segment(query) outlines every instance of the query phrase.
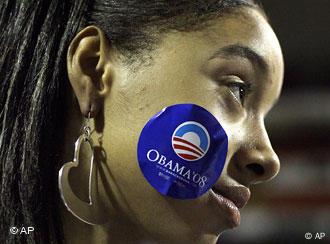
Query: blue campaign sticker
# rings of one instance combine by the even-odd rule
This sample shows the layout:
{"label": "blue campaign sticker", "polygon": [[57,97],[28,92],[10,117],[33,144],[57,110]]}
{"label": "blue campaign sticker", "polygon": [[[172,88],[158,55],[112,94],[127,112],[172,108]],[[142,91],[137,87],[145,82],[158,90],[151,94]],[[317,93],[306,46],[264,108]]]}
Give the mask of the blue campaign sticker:
{"label": "blue campaign sticker", "polygon": [[216,182],[220,176],[224,166],[227,154],[228,146],[228,138],[225,131],[215,117],[203,107],[193,104],[177,104],[163,109],[151,118],[143,128],[138,142],[137,153],[139,165],[144,176],[151,185],[159,192],[164,195],[179,199],[194,199],[200,196],[209,190]]}

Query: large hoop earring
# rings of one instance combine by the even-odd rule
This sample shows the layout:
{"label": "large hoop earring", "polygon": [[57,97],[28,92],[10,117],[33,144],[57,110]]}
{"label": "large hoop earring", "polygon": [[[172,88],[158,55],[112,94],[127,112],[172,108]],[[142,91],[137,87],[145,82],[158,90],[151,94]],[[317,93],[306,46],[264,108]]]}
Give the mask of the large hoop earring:
{"label": "large hoop earring", "polygon": [[[104,213],[97,202],[97,199],[95,195],[92,191],[92,181],[94,158],[94,150],[93,141],[91,137],[91,129],[89,125],[85,125],[83,129],[83,134],[79,136],[79,137],[75,143],[75,147],[74,158],[72,162],[68,162],[63,165],[59,172],[58,181],[59,190],[63,201],[67,209],[76,217],[82,221],[88,224],[93,225],[97,225],[104,224],[106,220]],[[79,166],[79,158],[80,150],[82,143],[87,143],[90,148],[92,153],[90,163],[90,168],[88,186],[88,194],[89,202],[85,202],[80,200],[73,192],[69,182],[69,173],[72,168]],[[90,118],[90,112],[88,116],[88,122]]]}

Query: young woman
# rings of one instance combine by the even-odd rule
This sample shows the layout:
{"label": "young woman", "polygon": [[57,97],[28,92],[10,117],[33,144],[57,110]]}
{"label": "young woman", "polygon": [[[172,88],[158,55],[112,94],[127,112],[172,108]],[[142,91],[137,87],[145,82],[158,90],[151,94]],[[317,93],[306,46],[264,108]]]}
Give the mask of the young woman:
{"label": "young woman", "polygon": [[[5,1],[1,2],[0,19],[1,32],[0,47],[0,130],[1,196],[0,243],[215,243],[221,232],[238,226],[240,221],[239,211],[250,198],[249,186],[272,179],[279,172],[279,160],[272,148],[264,124],[264,118],[280,95],[283,75],[283,60],[280,45],[261,8],[251,0],[166,1],[104,0],[49,1],[39,0]],[[142,128],[149,119],[164,107],[184,103],[198,104],[212,113],[226,130],[228,138],[228,151],[224,168],[215,186],[224,202],[215,200],[212,188],[197,199],[179,200],[161,195],[145,180],[137,162],[137,144]],[[75,141],[82,134],[83,125],[89,125],[94,143],[94,164],[99,175],[91,181],[99,189],[92,204],[98,211],[85,212],[85,222],[103,219],[98,225],[89,225],[76,218],[62,203],[58,188],[58,173],[63,164],[72,161]],[[71,170],[68,184],[81,201],[88,202],[89,196],[90,151],[87,147],[81,150],[79,167]],[[30,233],[12,233],[12,228],[33,227]]]}

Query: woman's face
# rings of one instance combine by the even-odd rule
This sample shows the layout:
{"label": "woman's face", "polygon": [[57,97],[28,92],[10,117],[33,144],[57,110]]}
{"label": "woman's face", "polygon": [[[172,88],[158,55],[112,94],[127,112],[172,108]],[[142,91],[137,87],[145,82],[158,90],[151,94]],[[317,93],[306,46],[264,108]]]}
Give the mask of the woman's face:
{"label": "woman's face", "polygon": [[264,118],[277,100],[281,90],[283,74],[283,63],[281,50],[275,34],[265,19],[256,9],[243,9],[238,13],[217,18],[201,31],[188,33],[174,32],[165,35],[156,50],[152,51],[150,64],[132,69],[118,62],[110,67],[112,74],[110,90],[104,102],[104,121],[102,145],[107,155],[107,166],[110,172],[107,180],[102,183],[107,189],[111,189],[111,194],[105,192],[104,201],[119,208],[134,222],[156,238],[172,240],[210,240],[226,229],[236,227],[239,223],[239,217],[236,211],[227,206],[219,206],[212,196],[212,190],[194,200],[178,200],[163,196],[154,189],[143,176],[137,160],[137,144],[141,130],[149,119],[163,108],[174,104],[191,103],[204,107],[216,117],[227,133],[229,142],[225,167],[215,186],[219,189],[225,190],[227,197],[241,207],[248,200],[250,193],[248,189],[250,185],[269,180],[279,172],[279,160],[272,147],[265,129]]}

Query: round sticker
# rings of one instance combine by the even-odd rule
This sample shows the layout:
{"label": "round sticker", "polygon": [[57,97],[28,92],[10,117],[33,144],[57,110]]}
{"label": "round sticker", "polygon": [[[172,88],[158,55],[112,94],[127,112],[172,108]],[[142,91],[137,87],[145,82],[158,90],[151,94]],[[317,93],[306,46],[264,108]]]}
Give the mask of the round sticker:
{"label": "round sticker", "polygon": [[228,146],[228,139],[226,133],[216,118],[208,111],[203,107],[193,104],[177,104],[163,109],[151,118],[143,128],[139,140],[137,150],[139,166],[144,176],[151,185],[159,192],[164,195],[179,199],[193,199],[198,197],[205,193],[213,186],[220,176],[224,166],[227,154]]}

